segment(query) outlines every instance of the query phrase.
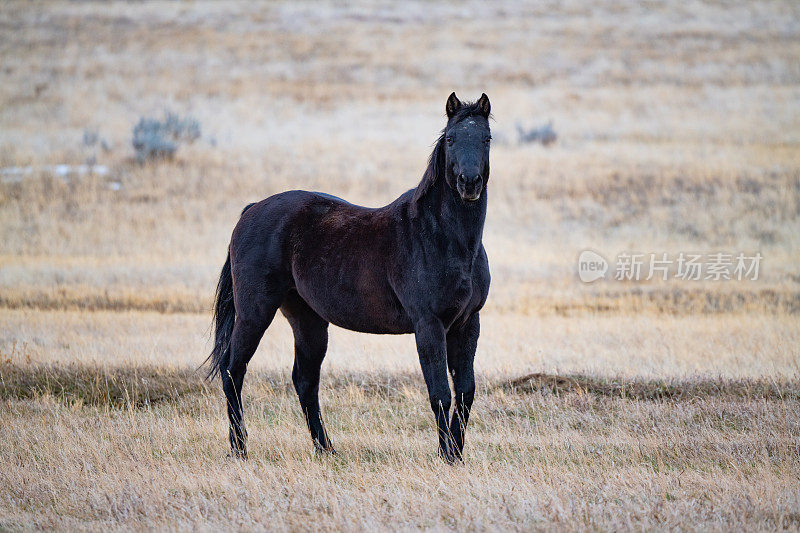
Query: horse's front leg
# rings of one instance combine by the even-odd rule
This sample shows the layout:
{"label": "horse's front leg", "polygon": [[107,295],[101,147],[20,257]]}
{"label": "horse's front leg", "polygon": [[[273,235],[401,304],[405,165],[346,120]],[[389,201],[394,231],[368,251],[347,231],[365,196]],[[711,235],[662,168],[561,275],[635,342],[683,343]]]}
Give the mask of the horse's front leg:
{"label": "horse's front leg", "polygon": [[420,319],[415,326],[416,343],[422,370],[429,396],[430,404],[435,416],[439,443],[439,454],[446,462],[451,463],[455,460],[454,449],[448,426],[448,421],[451,402],[451,393],[448,381],[447,370],[447,358],[445,330],[440,320],[434,316]]}
{"label": "horse's front leg", "polygon": [[480,328],[478,313],[474,313],[461,328],[454,328],[449,331],[447,337],[447,354],[448,366],[452,375],[455,392],[455,405],[450,426],[450,434],[452,435],[455,457],[461,460],[463,453],[465,432],[474,398],[475,393],[474,360]]}

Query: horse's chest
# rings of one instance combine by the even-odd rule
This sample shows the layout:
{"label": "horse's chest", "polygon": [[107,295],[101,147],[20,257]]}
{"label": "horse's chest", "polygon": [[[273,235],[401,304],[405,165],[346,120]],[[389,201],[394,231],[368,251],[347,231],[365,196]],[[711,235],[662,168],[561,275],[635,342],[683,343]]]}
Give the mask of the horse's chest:
{"label": "horse's chest", "polygon": [[471,300],[474,288],[471,273],[460,270],[452,270],[445,272],[441,275],[437,289],[433,291],[432,297],[434,298],[433,306],[445,323],[450,322],[462,314],[465,308]]}
{"label": "horse's chest", "polygon": [[445,299],[450,299],[454,302],[465,302],[469,300],[472,293],[473,287],[472,277],[469,275],[458,275],[450,278],[445,284]]}

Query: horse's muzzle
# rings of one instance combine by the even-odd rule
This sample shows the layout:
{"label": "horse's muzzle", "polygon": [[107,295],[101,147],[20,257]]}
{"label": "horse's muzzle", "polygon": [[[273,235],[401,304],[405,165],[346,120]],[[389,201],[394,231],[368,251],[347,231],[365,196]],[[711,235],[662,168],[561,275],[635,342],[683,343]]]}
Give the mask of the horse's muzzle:
{"label": "horse's muzzle", "polygon": [[456,188],[462,200],[469,201],[475,201],[479,199],[482,191],[483,185],[482,177],[478,175],[471,177],[467,177],[463,174],[460,174],[457,179]]}

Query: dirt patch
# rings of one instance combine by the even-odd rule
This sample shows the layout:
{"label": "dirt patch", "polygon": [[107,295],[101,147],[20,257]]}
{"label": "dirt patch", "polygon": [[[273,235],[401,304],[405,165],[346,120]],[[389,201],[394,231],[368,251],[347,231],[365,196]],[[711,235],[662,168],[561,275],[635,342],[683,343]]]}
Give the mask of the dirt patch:
{"label": "dirt patch", "polygon": [[694,399],[714,397],[733,399],[800,400],[800,381],[794,380],[744,379],[724,379],[720,378],[680,380],[630,380],[594,377],[583,375],[563,376],[540,373],[532,373],[503,384],[502,389],[514,393],[549,393],[560,395],[573,393],[615,398],[621,398],[646,401],[651,400],[667,400],[690,401]]}

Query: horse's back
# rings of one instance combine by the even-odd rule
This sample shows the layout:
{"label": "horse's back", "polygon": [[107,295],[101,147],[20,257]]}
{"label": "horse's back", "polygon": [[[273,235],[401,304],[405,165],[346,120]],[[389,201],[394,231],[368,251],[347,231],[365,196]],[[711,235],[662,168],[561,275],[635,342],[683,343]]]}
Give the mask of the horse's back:
{"label": "horse's back", "polygon": [[298,190],[292,190],[279,193],[246,207],[232,234],[232,242],[242,247],[252,248],[268,242],[280,243],[295,230],[302,230],[302,225],[314,225],[316,219],[338,209],[349,211],[369,211],[366,208],[349,203],[342,199],[329,194]]}

